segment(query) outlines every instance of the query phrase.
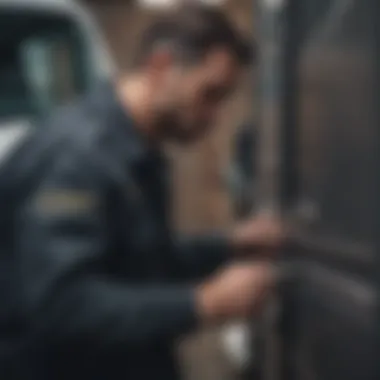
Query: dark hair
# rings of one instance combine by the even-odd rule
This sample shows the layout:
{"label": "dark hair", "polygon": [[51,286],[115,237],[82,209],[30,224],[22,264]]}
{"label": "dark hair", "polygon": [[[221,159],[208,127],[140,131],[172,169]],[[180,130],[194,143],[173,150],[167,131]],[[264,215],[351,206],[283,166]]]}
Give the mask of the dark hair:
{"label": "dark hair", "polygon": [[166,44],[172,49],[176,59],[185,64],[189,64],[196,63],[204,57],[210,49],[220,46],[228,48],[237,59],[240,64],[245,65],[254,62],[256,53],[254,43],[246,39],[244,35],[236,30],[233,25],[222,11],[216,8],[203,5],[184,5],[166,15],[167,16],[153,22],[145,31],[142,36],[140,45],[136,56],[135,67],[144,64],[144,62],[155,49],[162,44]]}

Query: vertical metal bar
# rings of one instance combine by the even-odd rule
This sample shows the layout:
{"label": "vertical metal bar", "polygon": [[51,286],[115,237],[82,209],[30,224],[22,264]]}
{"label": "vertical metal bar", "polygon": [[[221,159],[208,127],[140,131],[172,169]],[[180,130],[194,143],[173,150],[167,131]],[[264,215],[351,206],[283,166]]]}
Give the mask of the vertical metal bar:
{"label": "vertical metal bar", "polygon": [[283,47],[282,76],[283,80],[282,99],[282,121],[280,127],[280,154],[281,158],[280,175],[280,200],[282,209],[287,209],[293,205],[298,193],[298,171],[297,158],[298,154],[297,150],[298,146],[297,116],[298,110],[298,73],[300,32],[299,21],[300,17],[299,10],[299,0],[288,0],[287,4],[284,10]]}
{"label": "vertical metal bar", "polygon": [[[376,173],[374,173],[375,179],[376,193],[380,195],[380,21],[380,2],[377,0],[370,0],[369,5],[371,8],[372,22],[374,37],[374,58],[373,56],[375,74],[374,95],[374,105],[376,112],[375,118],[376,126],[376,138],[378,146],[374,154],[376,162]],[[375,215],[375,226],[374,230],[376,238],[376,265],[374,265],[374,282],[377,292],[376,318],[373,320],[378,321],[378,326],[380,326],[380,196],[378,196],[376,204],[374,205]],[[374,358],[378,358],[380,354],[380,328],[377,329],[376,344],[377,355],[373,355]],[[380,379],[380,362],[378,359],[375,365],[375,372],[372,378],[375,379]]]}
{"label": "vertical metal bar", "polygon": [[[278,214],[281,210],[282,198],[282,140],[283,108],[284,90],[283,65],[285,49],[284,40],[284,12],[289,0],[262,0],[258,3],[259,27],[259,46],[261,54],[261,60],[259,66],[260,86],[259,90],[260,108],[260,121],[258,146],[259,150],[258,159],[258,180],[259,185],[258,194],[258,207]],[[281,353],[279,349],[277,331],[277,317],[275,311],[280,301],[276,295],[270,303],[269,307],[259,326],[261,331],[259,359],[261,363],[259,376],[260,380],[278,380],[282,379]]]}
{"label": "vertical metal bar", "polygon": [[279,143],[279,129],[281,121],[281,108],[280,104],[281,98],[282,84],[280,67],[282,54],[282,46],[280,17],[284,4],[284,0],[261,0],[258,7],[259,17],[258,29],[259,35],[259,47],[261,54],[261,59],[259,65],[259,71],[260,113],[259,117],[260,123],[259,135],[258,170],[259,187],[258,192],[258,203],[260,207],[276,212],[279,208],[279,172],[280,168]]}
{"label": "vertical metal bar", "polygon": [[[298,102],[298,80],[299,52],[301,33],[299,22],[302,16],[300,12],[300,0],[288,0],[284,10],[283,47],[284,54],[281,67],[283,80],[281,105],[282,120],[279,130],[279,150],[281,158],[281,163],[279,173],[279,200],[281,211],[285,213],[294,206],[298,195],[298,168],[297,159],[298,137],[297,124]],[[297,306],[294,299],[295,293],[293,278],[282,284],[280,297],[281,303],[281,310],[277,326],[277,334],[280,353],[279,370],[281,380],[296,380],[297,376],[295,357],[295,345],[297,329]]]}

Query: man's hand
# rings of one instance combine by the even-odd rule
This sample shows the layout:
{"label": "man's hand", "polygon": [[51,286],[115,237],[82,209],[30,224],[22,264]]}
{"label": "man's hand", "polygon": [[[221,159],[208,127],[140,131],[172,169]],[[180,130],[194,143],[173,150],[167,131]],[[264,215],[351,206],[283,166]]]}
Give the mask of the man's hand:
{"label": "man's hand", "polygon": [[283,223],[278,219],[272,216],[263,215],[257,217],[254,219],[242,222],[235,227],[232,231],[232,235],[231,235],[233,247],[238,251],[246,249],[250,249],[266,251],[273,251],[282,248],[288,238]]}
{"label": "man's hand", "polygon": [[203,322],[210,323],[224,322],[226,321],[248,317],[260,312],[263,303],[273,287],[275,282],[275,275],[273,267],[266,263],[250,264],[234,264],[228,267],[206,282],[197,289],[197,298],[198,312]]}

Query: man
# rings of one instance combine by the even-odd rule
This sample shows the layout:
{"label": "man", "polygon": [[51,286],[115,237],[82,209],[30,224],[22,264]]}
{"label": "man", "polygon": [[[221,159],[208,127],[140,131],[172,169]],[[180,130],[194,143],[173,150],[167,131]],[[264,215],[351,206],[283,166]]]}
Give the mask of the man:
{"label": "man", "polygon": [[235,228],[228,236],[182,241],[173,238],[168,219],[168,195],[165,160],[160,147],[165,142],[189,143],[203,136],[208,129],[223,100],[234,88],[247,57],[242,40],[219,11],[197,6],[178,11],[151,26],[145,33],[134,67],[111,86],[106,85],[85,100],[56,115],[25,142],[4,168],[1,175],[8,179],[1,189],[2,218],[1,247],[3,262],[8,264],[2,291],[9,297],[3,324],[3,340],[12,344],[6,365],[10,379],[87,379],[170,380],[179,378],[172,351],[178,338],[200,325],[214,324],[248,315],[256,310],[272,283],[272,272],[266,264],[235,264],[219,270],[230,259],[238,258],[244,249],[277,250],[282,239],[281,229],[276,222],[262,218]]}

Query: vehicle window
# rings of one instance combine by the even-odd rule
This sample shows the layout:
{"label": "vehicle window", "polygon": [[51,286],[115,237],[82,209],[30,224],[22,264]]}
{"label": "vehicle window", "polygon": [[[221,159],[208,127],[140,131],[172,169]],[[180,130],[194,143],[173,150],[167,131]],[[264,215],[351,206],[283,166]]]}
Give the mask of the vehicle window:
{"label": "vehicle window", "polygon": [[85,53],[81,33],[75,22],[65,17],[44,13],[17,11],[5,11],[0,9],[0,48],[2,53],[0,57],[0,119],[22,116],[39,116],[49,111],[53,107],[68,101],[84,90],[85,86]]}

